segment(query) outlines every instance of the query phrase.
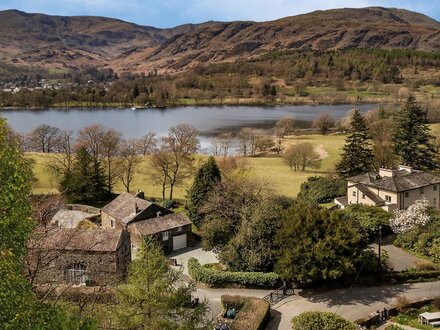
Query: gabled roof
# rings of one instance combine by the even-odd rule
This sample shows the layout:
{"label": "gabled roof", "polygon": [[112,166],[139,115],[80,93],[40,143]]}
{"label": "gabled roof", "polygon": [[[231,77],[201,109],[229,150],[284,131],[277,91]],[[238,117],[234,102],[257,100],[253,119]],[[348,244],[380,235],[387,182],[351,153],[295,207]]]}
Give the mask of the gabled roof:
{"label": "gabled roof", "polygon": [[98,229],[94,230],[90,229],[55,229],[50,231],[42,238],[42,242],[37,247],[50,250],[62,250],[79,251],[108,252],[113,252],[117,250],[122,243],[125,235],[122,230],[114,229]]}
{"label": "gabled roof", "polygon": [[158,217],[152,218],[145,220],[136,222],[130,225],[135,227],[140,234],[140,235],[145,236],[154,234],[173,229],[183,226],[192,224],[188,217],[181,213],[176,213]]}
{"label": "gabled roof", "polygon": [[118,197],[108,204],[102,208],[102,212],[106,213],[113,217],[117,220],[122,221],[127,218],[132,216],[149,207],[152,203],[141,198],[135,196],[129,193],[122,193]]}
{"label": "gabled roof", "polygon": [[369,189],[368,188],[368,187],[363,184],[358,184],[354,186],[359,189],[359,191],[366,195],[367,199],[368,198],[377,205],[382,205],[386,202],[383,199]]}
{"label": "gabled roof", "polygon": [[154,203],[151,203],[150,206],[140,211],[139,213],[130,215],[130,216],[121,220],[121,223],[127,226],[129,223],[134,222],[145,220],[151,218],[157,217],[158,215],[162,216],[167,215],[173,213],[173,211],[169,210],[158,205]]}
{"label": "gabled roof", "polygon": [[427,186],[440,183],[440,177],[421,171],[415,171],[409,172],[406,170],[398,170],[393,177],[379,176],[378,172],[371,172],[348,178],[347,180],[353,182],[358,183],[388,191],[397,192],[402,192]]}

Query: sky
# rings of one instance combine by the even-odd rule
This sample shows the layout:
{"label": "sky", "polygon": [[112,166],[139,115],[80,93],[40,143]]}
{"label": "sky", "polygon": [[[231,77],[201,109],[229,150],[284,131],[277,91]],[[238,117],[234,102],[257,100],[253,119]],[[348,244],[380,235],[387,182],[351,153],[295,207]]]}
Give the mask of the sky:
{"label": "sky", "polygon": [[265,21],[310,12],[316,10],[322,10],[334,8],[378,6],[402,8],[423,13],[440,21],[440,0],[384,0],[380,1],[368,0],[314,0],[310,1],[304,0],[0,0],[0,10],[9,9],[16,9],[28,12],[35,12],[56,15],[86,15],[112,17],[139,24],[163,28],[176,26],[187,23],[198,23],[211,20],[224,21],[244,20]]}

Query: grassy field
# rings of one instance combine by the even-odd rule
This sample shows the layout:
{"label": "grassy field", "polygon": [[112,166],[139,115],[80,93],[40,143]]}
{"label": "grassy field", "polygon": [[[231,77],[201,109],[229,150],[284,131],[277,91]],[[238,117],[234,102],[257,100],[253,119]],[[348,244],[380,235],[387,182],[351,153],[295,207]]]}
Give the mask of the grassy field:
{"label": "grassy field", "polygon": [[[269,186],[280,194],[291,196],[296,196],[299,191],[300,184],[306,180],[308,176],[317,175],[323,175],[333,168],[338,159],[341,148],[344,142],[344,136],[340,135],[332,135],[328,136],[316,135],[303,135],[289,137],[285,139],[284,144],[286,147],[290,144],[298,142],[311,142],[320,153],[324,156],[319,169],[308,169],[304,172],[298,172],[290,171],[289,167],[285,164],[280,156],[271,154],[264,156],[248,158],[252,175],[258,178],[265,180]],[[34,172],[35,180],[33,186],[33,190],[35,194],[41,194],[51,192],[57,192],[57,178],[52,174],[47,165],[53,155],[30,153],[26,155],[34,161]],[[133,191],[140,189],[144,191],[146,196],[159,198],[161,195],[161,188],[154,184],[150,176],[149,159],[147,155],[142,161],[138,169],[133,182],[131,186]],[[186,191],[190,182],[176,188],[174,197],[177,199],[185,199]],[[124,186],[119,182],[114,188],[115,192],[119,193],[125,191]],[[206,156],[201,155],[196,158],[198,163],[203,161]]]}

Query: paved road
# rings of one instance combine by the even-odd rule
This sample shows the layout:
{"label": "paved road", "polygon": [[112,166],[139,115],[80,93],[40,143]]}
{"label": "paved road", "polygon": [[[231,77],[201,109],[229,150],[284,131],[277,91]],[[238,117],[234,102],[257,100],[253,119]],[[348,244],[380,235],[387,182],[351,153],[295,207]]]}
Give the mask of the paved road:
{"label": "paved road", "polygon": [[440,282],[435,282],[374,287],[346,289],[342,289],[323,292],[311,291],[302,291],[297,295],[289,298],[281,302],[273,307],[273,318],[268,327],[269,330],[276,329],[290,329],[290,320],[295,316],[300,314],[305,311],[326,311],[336,313],[351,321],[357,320],[386,307],[391,307],[395,301],[396,296],[404,296],[411,300],[415,300],[423,298],[432,298],[440,296]]}

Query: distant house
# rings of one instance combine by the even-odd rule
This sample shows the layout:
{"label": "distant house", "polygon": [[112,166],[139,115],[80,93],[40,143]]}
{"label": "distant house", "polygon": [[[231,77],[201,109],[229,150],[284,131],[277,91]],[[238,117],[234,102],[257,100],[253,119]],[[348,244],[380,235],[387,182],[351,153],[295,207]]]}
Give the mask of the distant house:
{"label": "distant house", "polygon": [[107,205],[101,209],[101,222],[103,228],[112,229],[112,228],[128,230],[130,234],[132,243],[132,257],[135,257],[142,242],[147,236],[152,236],[158,239],[162,246],[166,254],[187,247],[191,238],[191,222],[184,214],[176,214],[171,211],[156,204],[145,200],[141,191],[134,195],[125,192],[119,196]]}
{"label": "distant house", "polygon": [[125,281],[131,256],[130,239],[128,232],[118,229],[65,229],[53,228],[40,237],[36,236],[29,244],[29,252],[30,268],[34,277],[34,283],[41,284],[62,284],[102,286],[115,284]]}
{"label": "distant house", "polygon": [[335,202],[341,209],[351,204],[362,204],[378,206],[387,211],[400,210],[406,209],[416,201],[422,199],[426,199],[429,205],[438,209],[440,200],[440,177],[424,172],[415,170],[408,166],[401,166],[397,169],[381,169],[377,172],[371,172],[348,178],[347,181],[347,196],[336,198]]}

